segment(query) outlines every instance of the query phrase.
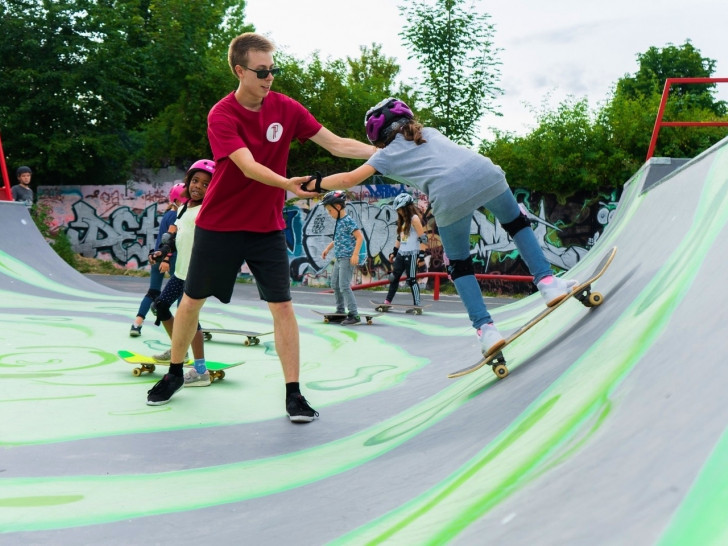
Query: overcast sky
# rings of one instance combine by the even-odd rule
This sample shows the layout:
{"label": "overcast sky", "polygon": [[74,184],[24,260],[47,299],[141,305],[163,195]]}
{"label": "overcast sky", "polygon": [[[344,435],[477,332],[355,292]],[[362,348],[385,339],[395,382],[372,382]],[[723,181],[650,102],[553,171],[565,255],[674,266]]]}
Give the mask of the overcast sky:
{"label": "overcast sky", "polygon": [[[602,104],[619,78],[638,70],[637,55],[652,46],[662,48],[670,44],[682,46],[688,38],[702,55],[717,61],[716,77],[728,77],[728,2],[724,0],[613,0],[606,2],[590,2],[583,0],[501,0],[494,2],[479,1],[475,3],[479,10],[488,13],[495,27],[494,42],[501,51],[501,87],[504,91],[498,102],[503,117],[488,116],[483,120],[481,134],[489,137],[488,126],[523,134],[535,125],[534,109],[540,110],[544,100],[550,109],[569,96],[588,98],[592,109]],[[395,58],[403,68],[402,81],[412,83],[418,74],[416,62],[407,60],[408,52],[398,35],[404,21],[397,8],[404,0],[247,0],[246,15],[248,21],[277,44],[299,58],[304,58],[317,49],[323,58],[357,57],[361,45],[381,44],[384,55]],[[728,83],[719,83],[717,99],[728,100]]]}

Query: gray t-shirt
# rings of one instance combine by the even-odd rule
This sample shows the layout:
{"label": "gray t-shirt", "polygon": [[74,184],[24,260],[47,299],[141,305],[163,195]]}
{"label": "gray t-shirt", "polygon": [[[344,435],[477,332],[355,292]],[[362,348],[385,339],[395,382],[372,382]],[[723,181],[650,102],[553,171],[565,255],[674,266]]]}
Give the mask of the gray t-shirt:
{"label": "gray t-shirt", "polygon": [[422,134],[427,142],[419,145],[407,140],[400,134],[386,147],[377,151],[366,163],[383,175],[393,180],[416,188],[427,195],[438,225],[445,226],[471,215],[479,208],[509,189],[503,170],[486,157],[453,142],[434,128],[424,128]]}
{"label": "gray t-shirt", "polygon": [[30,207],[33,203],[33,191],[29,188],[24,187],[20,183],[11,188],[12,198],[13,196],[14,201],[24,202]]}

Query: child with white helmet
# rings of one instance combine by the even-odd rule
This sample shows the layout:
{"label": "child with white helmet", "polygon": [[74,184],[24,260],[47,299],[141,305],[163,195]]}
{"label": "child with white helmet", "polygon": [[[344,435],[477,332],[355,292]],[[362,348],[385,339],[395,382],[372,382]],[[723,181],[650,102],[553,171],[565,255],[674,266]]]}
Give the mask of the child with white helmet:
{"label": "child with white helmet", "polygon": [[[504,337],[496,328],[483,300],[481,290],[475,277],[470,250],[470,228],[473,212],[483,206],[492,212],[515,243],[547,305],[552,306],[568,295],[577,283],[555,277],[532,230],[530,222],[520,209],[507,183],[503,170],[486,157],[451,141],[436,129],[425,127],[415,120],[412,110],[401,100],[389,97],[367,111],[364,122],[368,139],[379,149],[365,164],[350,172],[336,174],[315,180],[316,191],[351,188],[378,173],[398,182],[415,187],[428,196],[439,231],[444,250],[450,261],[448,270],[476,331],[484,354],[493,354],[505,344]],[[307,191],[314,183],[311,179],[301,187]]]}
{"label": "child with white helmet", "polygon": [[421,306],[420,293],[416,278],[417,267],[424,264],[427,240],[422,221],[422,214],[416,205],[413,197],[407,193],[400,193],[394,200],[393,206],[397,212],[397,239],[389,258],[392,265],[392,277],[384,303],[389,304],[393,301],[403,272],[407,275],[406,282],[412,292],[413,306]]}

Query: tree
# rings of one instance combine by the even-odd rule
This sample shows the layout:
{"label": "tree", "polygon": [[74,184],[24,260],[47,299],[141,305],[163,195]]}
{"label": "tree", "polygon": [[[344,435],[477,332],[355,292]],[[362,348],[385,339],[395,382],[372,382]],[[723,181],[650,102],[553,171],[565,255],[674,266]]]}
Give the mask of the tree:
{"label": "tree", "polygon": [[[650,47],[645,53],[636,55],[640,64],[637,72],[632,75],[626,75],[617,82],[612,98],[599,114],[599,122],[607,128],[614,145],[625,152],[641,165],[648,149],[666,78],[711,77],[716,67],[715,60],[703,57],[688,39],[684,45],[677,47],[671,44],[663,48]],[[716,84],[680,84],[671,87],[664,115],[664,121],[716,121],[724,119],[728,110],[725,101],[717,101],[714,96]],[[725,128],[668,128],[661,129],[655,154],[671,157],[693,157],[725,136]]]}
{"label": "tree", "polygon": [[408,22],[399,34],[413,50],[409,58],[417,59],[423,70],[423,77],[418,88],[425,104],[429,105],[429,111],[419,110],[420,118],[425,118],[429,112],[428,124],[438,128],[455,141],[466,144],[471,144],[476,136],[477,122],[487,112],[499,113],[492,102],[503,92],[497,85],[500,75],[497,49],[493,45],[494,26],[489,23],[489,14],[477,14],[473,5],[466,9],[463,0],[424,0],[399,7]]}
{"label": "tree", "polygon": [[[359,58],[322,60],[317,52],[305,60],[298,59],[284,51],[276,52],[275,63],[283,69],[274,82],[273,89],[294,98],[308,108],[325,127],[338,135],[359,140],[365,139],[363,119],[366,111],[383,98],[394,95],[410,100],[414,98],[409,87],[395,84],[396,77],[400,70],[394,59],[382,55],[380,46],[373,43],[371,47],[361,46]],[[310,142],[302,144],[293,142],[289,158],[289,169],[293,175],[301,175],[317,170],[327,173],[349,170],[360,164],[360,161],[334,157],[326,151]]]}
{"label": "tree", "polygon": [[141,89],[144,85],[133,50],[125,46],[128,35],[119,23],[134,7],[134,2],[95,2],[88,0],[60,0],[53,2],[22,0],[6,0],[0,26],[0,54],[3,60],[0,76],[0,115],[9,164],[30,163],[35,171],[34,181],[38,183],[73,183],[93,177],[102,177],[106,181],[124,178],[129,166],[127,142],[124,131],[129,113],[140,107],[146,100]]}

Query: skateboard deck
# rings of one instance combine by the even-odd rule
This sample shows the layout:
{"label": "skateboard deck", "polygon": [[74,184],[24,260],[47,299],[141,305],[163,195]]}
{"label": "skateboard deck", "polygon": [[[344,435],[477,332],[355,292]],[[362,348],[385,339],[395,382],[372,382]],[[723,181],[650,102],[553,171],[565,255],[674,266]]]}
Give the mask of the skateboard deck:
{"label": "skateboard deck", "polygon": [[503,349],[573,297],[577,299],[586,307],[595,307],[601,305],[604,299],[601,293],[591,290],[591,285],[604,274],[613,260],[618,247],[612,247],[604,256],[587,280],[577,285],[567,296],[551,307],[547,308],[505,339],[504,343],[494,351],[483,357],[475,364],[448,374],[448,378],[458,378],[473,372],[486,365],[490,365],[496,376],[501,379],[507,376],[509,372],[506,364],[506,360],[502,352]]}
{"label": "skateboard deck", "polygon": [[374,304],[375,310],[382,313],[387,312],[392,308],[400,308],[405,309],[405,312],[410,314],[421,315],[423,312],[424,308],[428,307],[432,304],[418,306],[406,304],[386,304],[383,302],[378,302],[370,299],[370,303]]}
{"label": "skateboard deck", "polygon": [[[169,363],[159,362],[148,356],[128,351],[121,350],[117,353],[126,363],[138,366],[132,370],[132,374],[136,377],[140,376],[144,373],[152,373],[156,370],[156,366],[169,366]],[[229,364],[211,361],[207,361],[206,366],[210,374],[211,381],[222,379],[225,377],[225,370],[242,364],[245,362],[240,362]],[[192,361],[189,361],[185,364],[191,364]]]}
{"label": "skateboard deck", "polygon": [[273,331],[261,333],[257,332],[226,329],[201,328],[204,341],[210,341],[214,334],[239,335],[246,338],[243,342],[244,346],[258,345],[260,342],[260,336],[273,334]]}
{"label": "skateboard deck", "polygon": [[[326,313],[315,310],[311,310],[315,313],[323,317],[323,323],[339,323],[343,321],[348,315],[345,313]],[[379,317],[382,313],[368,313],[359,311],[359,315],[365,319],[366,324],[371,325],[374,317]],[[361,322],[356,324],[362,324]]]}

